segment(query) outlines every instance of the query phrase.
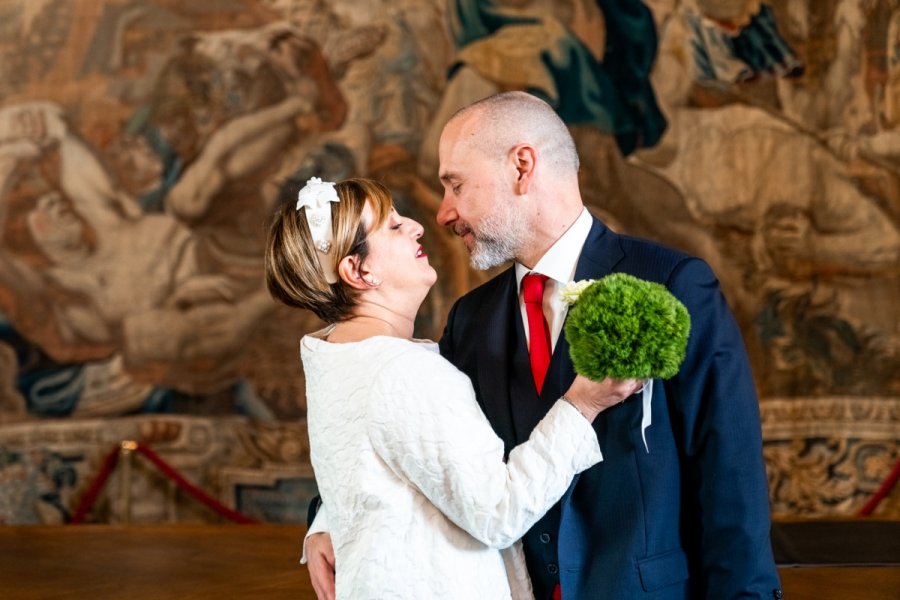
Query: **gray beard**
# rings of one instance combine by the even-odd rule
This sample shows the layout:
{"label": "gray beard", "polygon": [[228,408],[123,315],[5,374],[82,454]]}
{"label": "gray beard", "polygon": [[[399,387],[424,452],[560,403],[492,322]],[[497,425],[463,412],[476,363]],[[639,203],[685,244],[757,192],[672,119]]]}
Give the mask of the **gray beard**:
{"label": "gray beard", "polygon": [[480,270],[486,270],[504,263],[515,258],[515,252],[508,240],[481,239],[477,240],[470,256],[470,263],[473,268]]}
{"label": "gray beard", "polygon": [[470,263],[474,269],[486,270],[517,258],[527,241],[527,228],[522,219],[518,218],[511,205],[504,210],[492,213],[489,217],[484,220],[475,236],[475,242],[470,254]]}

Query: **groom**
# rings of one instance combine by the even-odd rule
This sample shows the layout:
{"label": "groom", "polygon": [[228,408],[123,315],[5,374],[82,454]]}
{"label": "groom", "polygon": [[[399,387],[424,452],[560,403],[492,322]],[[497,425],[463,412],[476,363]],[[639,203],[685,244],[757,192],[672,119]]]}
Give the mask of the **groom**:
{"label": "groom", "polygon": [[[476,268],[485,269],[513,260],[516,265],[461,298],[452,308],[440,345],[442,354],[470,377],[485,414],[509,450],[523,441],[575,376],[565,338],[561,333],[567,308],[557,293],[565,283],[622,272],[663,284],[688,307],[693,325],[681,372],[670,380],[654,382],[649,426],[642,438],[643,410],[639,395],[605,412],[594,422],[605,460],[582,474],[561,500],[523,538],[526,557],[537,600],[631,599],[666,600],[753,598],[778,600],[782,596],[769,540],[770,519],[757,400],[741,337],[712,272],[704,262],[647,241],[617,235],[583,207],[578,184],[579,157],[567,128],[548,104],[520,91],[488,97],[461,110],[445,126],[440,142],[440,178],[445,190],[437,220],[464,240]],[[310,572],[318,591],[330,575],[319,541],[309,538]]]}

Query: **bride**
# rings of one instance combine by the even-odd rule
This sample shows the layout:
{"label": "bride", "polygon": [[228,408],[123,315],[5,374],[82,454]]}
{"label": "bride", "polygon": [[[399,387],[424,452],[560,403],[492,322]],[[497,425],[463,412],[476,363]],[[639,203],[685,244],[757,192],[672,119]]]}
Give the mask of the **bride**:
{"label": "bride", "polygon": [[415,316],[437,275],[420,243],[422,225],[395,212],[389,190],[375,180],[353,179],[334,184],[314,178],[299,192],[297,206],[284,205],[271,224],[266,253],[267,283],[272,296],[290,306],[310,310],[330,325],[301,341],[301,356],[306,379],[311,461],[327,515],[337,569],[336,598],[412,598],[473,599],[533,598],[518,539],[564,494],[575,475],[603,459],[591,422],[602,410],[621,401],[634,391],[625,386],[612,392],[579,376],[525,442],[504,458],[504,447],[479,408],[469,379],[439,355],[435,342],[412,339]]}

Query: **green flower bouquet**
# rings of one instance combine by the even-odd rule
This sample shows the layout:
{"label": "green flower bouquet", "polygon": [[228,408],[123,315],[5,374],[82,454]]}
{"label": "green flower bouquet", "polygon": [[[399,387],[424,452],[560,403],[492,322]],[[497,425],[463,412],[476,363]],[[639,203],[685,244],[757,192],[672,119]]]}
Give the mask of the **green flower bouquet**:
{"label": "green flower bouquet", "polygon": [[666,379],[675,375],[684,359],[690,327],[690,316],[685,306],[661,284],[651,282],[623,273],[615,273],[596,280],[588,280],[570,283],[562,291],[563,299],[571,305],[565,327],[565,333],[574,367],[576,372],[597,382],[607,378],[619,379]]}

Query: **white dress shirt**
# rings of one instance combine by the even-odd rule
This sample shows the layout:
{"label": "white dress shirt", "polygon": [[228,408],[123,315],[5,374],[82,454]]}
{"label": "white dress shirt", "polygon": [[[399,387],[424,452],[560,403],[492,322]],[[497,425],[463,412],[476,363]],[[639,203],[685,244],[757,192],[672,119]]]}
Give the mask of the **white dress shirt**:
{"label": "white dress shirt", "polygon": [[[563,287],[573,281],[578,261],[594,220],[585,207],[582,212],[572,225],[550,248],[539,260],[532,270],[519,263],[515,264],[517,283],[519,291],[519,303],[526,339],[530,350],[530,340],[528,323],[521,283],[525,275],[531,272],[542,274],[550,277],[545,285],[543,304],[544,315],[547,319],[551,337],[551,354],[555,348],[567,314],[569,306],[562,298],[560,293]],[[642,389],[642,412],[641,432],[646,451],[650,453],[646,438],[646,430],[651,424],[651,404],[653,389],[653,379],[647,379]]]}
{"label": "white dress shirt", "polygon": [[545,275],[549,277],[545,285],[543,303],[544,315],[547,320],[551,337],[551,353],[555,348],[568,311],[568,305],[562,298],[560,293],[563,287],[573,281],[578,261],[592,225],[593,220],[588,210],[584,208],[581,214],[563,235],[553,244],[531,270],[517,261],[515,265],[517,284],[519,291],[519,303],[527,342],[530,348],[530,338],[525,305],[521,290],[521,282],[525,275],[531,272]]}

